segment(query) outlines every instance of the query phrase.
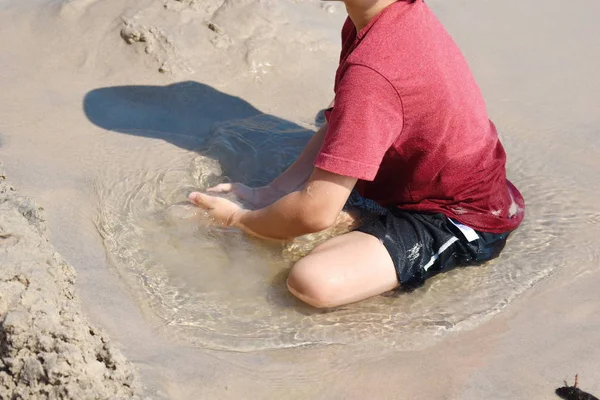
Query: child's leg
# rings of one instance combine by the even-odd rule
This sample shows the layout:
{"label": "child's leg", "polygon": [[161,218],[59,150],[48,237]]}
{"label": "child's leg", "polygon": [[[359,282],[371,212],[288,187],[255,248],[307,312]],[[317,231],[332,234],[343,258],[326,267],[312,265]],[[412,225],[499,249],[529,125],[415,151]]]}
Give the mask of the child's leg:
{"label": "child's leg", "polygon": [[295,264],[288,279],[288,286],[291,292],[302,300],[316,307],[332,307],[358,301],[391,290],[401,283],[407,288],[416,288],[423,284],[425,280],[438,273],[460,266],[478,264],[498,256],[504,245],[509,233],[497,234],[474,231],[467,227],[461,227],[443,215],[391,210],[375,219],[366,220],[353,232],[333,238],[318,246],[307,256]]}
{"label": "child's leg", "polygon": [[297,262],[293,267],[288,278],[288,288],[298,298],[315,307],[333,307],[358,301],[377,295],[396,288],[399,284],[393,262],[389,253],[382,243],[374,236],[361,232],[355,231],[331,239],[318,246],[307,256]]}

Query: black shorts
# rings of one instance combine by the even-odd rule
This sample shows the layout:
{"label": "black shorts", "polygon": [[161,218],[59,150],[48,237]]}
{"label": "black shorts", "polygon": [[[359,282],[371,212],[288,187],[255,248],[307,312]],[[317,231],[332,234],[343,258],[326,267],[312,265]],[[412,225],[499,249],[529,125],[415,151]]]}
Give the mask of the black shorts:
{"label": "black shorts", "polygon": [[438,273],[460,266],[475,265],[497,257],[504,247],[510,232],[497,234],[476,231],[450,219],[441,213],[431,214],[403,211],[396,209],[388,209],[361,225],[355,230],[372,235],[379,239],[388,251],[393,261],[397,276],[402,288],[409,289],[421,286],[426,279]]}

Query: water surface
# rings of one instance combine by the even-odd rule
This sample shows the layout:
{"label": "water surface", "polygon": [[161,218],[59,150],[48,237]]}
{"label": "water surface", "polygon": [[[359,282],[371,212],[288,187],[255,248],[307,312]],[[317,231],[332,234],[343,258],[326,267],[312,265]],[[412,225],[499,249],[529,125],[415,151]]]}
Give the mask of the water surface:
{"label": "water surface", "polygon": [[165,329],[197,346],[240,351],[329,344],[345,344],[372,341],[402,349],[416,348],[448,332],[471,327],[499,311],[525,290],[560,267],[576,266],[581,258],[597,258],[597,251],[579,240],[577,246],[583,250],[577,254],[564,250],[570,243],[569,232],[582,226],[598,224],[599,215],[583,207],[586,197],[574,181],[544,174],[544,166],[523,158],[512,159],[511,174],[527,200],[527,217],[521,228],[512,235],[501,257],[481,266],[457,269],[433,278],[422,288],[410,293],[392,292],[355,304],[329,310],[315,310],[298,301],[286,291],[285,280],[292,262],[327,235],[308,236],[294,242],[278,245],[249,237],[234,229],[212,227],[206,224],[198,210],[186,203],[187,194],[230,179],[256,185],[265,184],[287,166],[301,150],[312,132],[270,116],[259,116],[216,124],[209,139],[196,151],[184,151],[158,141],[133,150],[138,164],[125,170],[107,167],[98,181],[99,209],[97,224],[112,262],[144,304],[164,321]]}

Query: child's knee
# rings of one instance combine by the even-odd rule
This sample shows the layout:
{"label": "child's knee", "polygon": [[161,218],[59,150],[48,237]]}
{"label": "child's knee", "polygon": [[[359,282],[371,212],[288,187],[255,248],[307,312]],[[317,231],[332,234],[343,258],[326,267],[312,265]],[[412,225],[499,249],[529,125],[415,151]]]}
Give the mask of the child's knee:
{"label": "child's knee", "polygon": [[311,262],[310,257],[307,257],[297,262],[292,268],[287,280],[287,285],[290,292],[301,300],[317,308],[322,308],[333,307],[340,305],[337,297],[338,289],[334,279],[326,275],[325,268],[318,268],[318,265]]}

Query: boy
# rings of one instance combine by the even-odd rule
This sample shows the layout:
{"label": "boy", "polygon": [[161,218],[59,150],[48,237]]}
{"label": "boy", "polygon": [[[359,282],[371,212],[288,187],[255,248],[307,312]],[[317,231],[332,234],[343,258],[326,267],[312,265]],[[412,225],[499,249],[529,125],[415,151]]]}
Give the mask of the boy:
{"label": "boy", "polygon": [[286,239],[322,230],[333,225],[354,188],[364,197],[377,202],[385,210],[377,219],[364,223],[353,231],[324,242],[293,266],[288,278],[288,288],[295,296],[316,307],[332,307],[358,301],[402,286],[415,287],[434,274],[456,266],[483,262],[497,256],[504,246],[507,237],[523,220],[524,202],[518,190],[506,179],[504,151],[494,126],[489,120],[482,96],[459,49],[423,1],[344,0],[349,16],[342,30],[343,47],[335,81],[335,96],[333,107],[326,111],[327,122],[312,138],[297,160],[267,187],[249,188],[240,184],[221,184],[210,190],[216,192],[232,192],[256,207],[254,211],[244,210],[229,200],[200,193],[190,193],[190,200],[204,209],[218,223],[239,228],[261,238]]}

